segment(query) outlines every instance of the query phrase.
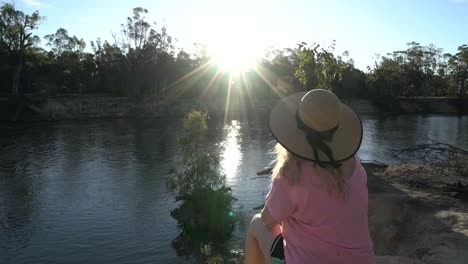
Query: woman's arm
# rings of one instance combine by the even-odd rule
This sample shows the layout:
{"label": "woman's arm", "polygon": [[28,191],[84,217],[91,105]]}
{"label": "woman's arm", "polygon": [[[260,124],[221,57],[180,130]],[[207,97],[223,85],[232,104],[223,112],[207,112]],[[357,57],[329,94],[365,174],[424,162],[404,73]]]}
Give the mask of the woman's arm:
{"label": "woman's arm", "polygon": [[280,225],[280,222],[276,221],[271,215],[268,209],[268,207],[269,206],[265,205],[261,213],[261,218],[265,225],[271,229],[273,229],[276,225]]}

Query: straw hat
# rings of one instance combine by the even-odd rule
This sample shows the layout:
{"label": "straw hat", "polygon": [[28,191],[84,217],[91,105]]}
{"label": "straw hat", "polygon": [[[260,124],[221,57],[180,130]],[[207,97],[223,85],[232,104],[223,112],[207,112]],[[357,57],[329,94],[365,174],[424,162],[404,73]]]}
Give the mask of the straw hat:
{"label": "straw hat", "polygon": [[323,167],[339,167],[341,162],[351,157],[358,151],[361,144],[363,133],[361,120],[355,112],[348,106],[340,102],[337,96],[330,92],[322,89],[316,89],[311,91],[294,94],[284,98],[270,111],[269,122],[270,131],[278,142],[290,152],[304,159],[314,161]]}

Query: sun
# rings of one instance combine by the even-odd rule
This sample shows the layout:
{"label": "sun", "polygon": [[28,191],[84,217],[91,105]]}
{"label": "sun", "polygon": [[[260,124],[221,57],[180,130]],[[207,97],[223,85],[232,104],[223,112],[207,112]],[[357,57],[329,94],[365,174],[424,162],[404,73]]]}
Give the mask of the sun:
{"label": "sun", "polygon": [[250,47],[234,39],[229,42],[220,43],[213,46],[209,48],[209,52],[213,62],[220,70],[232,73],[241,73],[249,71],[253,69],[257,62],[259,55]]}
{"label": "sun", "polygon": [[233,20],[226,19],[216,27],[215,33],[211,36],[207,46],[209,54],[214,64],[218,66],[221,71],[233,73],[241,73],[249,71],[253,69],[261,56],[263,55],[258,41],[255,41],[256,37],[251,25]]}

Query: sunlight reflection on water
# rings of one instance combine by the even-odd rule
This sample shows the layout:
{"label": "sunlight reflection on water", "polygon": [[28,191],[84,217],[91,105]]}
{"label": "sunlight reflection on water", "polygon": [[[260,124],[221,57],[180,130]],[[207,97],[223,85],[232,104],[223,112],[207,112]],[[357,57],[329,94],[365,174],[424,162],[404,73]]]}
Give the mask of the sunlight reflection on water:
{"label": "sunlight reflection on water", "polygon": [[[169,213],[177,206],[166,187],[168,172],[173,164],[181,157],[181,149],[177,139],[183,135],[181,120],[158,119],[128,120],[116,120],[70,121],[39,124],[9,124],[0,127],[0,263],[84,263],[88,262],[105,264],[116,263],[186,263],[185,258],[178,258],[170,242],[180,234],[176,222]],[[257,173],[270,163],[273,156],[268,153],[274,145],[273,139],[264,123],[265,119],[222,122],[212,122],[208,130],[206,150],[219,155],[222,171],[227,175],[227,184],[232,187],[233,196],[238,200],[234,203],[245,215],[246,226],[237,228],[233,235],[233,242],[241,249],[247,230],[248,222],[257,211],[252,209],[264,203],[270,179],[253,179]],[[390,149],[408,147],[428,137],[446,142],[461,148],[468,146],[468,116],[425,116],[411,115],[383,117],[368,115],[362,117],[364,129],[363,143],[359,152],[361,159],[390,163],[393,159],[385,153]]]}
{"label": "sunlight reflection on water", "polygon": [[221,144],[222,148],[221,157],[221,167],[223,172],[226,176],[228,183],[232,183],[236,178],[238,172],[238,168],[241,163],[242,159],[242,155],[240,143],[241,137],[240,130],[241,126],[238,120],[232,120],[230,124],[226,124],[224,129],[225,135],[223,142]]}

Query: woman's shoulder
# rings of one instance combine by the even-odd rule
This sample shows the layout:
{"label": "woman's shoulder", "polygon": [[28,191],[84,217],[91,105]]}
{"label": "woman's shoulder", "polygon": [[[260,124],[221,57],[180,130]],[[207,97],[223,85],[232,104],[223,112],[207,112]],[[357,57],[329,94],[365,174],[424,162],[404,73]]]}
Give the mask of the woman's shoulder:
{"label": "woman's shoulder", "polygon": [[[305,160],[301,160],[300,170],[301,178],[305,176],[309,178],[311,177],[314,178],[314,176],[325,176],[333,172],[328,168],[322,168],[312,161]],[[341,166],[339,169],[342,173],[346,175],[351,176],[356,173],[361,173],[362,166],[360,159],[357,154],[356,154],[346,160],[341,162]]]}
{"label": "woman's shoulder", "polygon": [[351,175],[355,180],[362,182],[367,182],[367,173],[361,162],[361,160],[357,154],[355,156],[354,165],[355,163],[353,171]]}
{"label": "woman's shoulder", "polygon": [[[342,165],[347,164],[347,165],[349,164],[360,163],[361,161],[358,155],[356,154],[354,154],[354,155],[347,159],[341,162]],[[320,167],[313,161],[303,159],[301,159],[300,162],[301,166],[305,166]]]}
{"label": "woman's shoulder", "polygon": [[304,183],[304,181],[309,182],[313,184],[319,184],[321,183],[320,176],[325,175],[326,171],[325,171],[312,161],[304,160],[302,160],[300,166],[300,182]]}

